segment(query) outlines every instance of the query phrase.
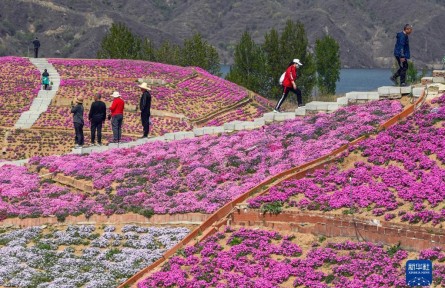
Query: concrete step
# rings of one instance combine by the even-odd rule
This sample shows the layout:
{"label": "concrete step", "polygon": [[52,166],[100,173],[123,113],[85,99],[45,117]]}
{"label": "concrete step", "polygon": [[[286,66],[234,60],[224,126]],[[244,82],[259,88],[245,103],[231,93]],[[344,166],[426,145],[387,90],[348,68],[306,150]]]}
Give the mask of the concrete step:
{"label": "concrete step", "polygon": [[176,140],[180,140],[190,138],[196,137],[195,136],[193,132],[174,132],[172,133],[166,133],[164,136],[165,140],[169,141]]}
{"label": "concrete step", "polygon": [[380,96],[378,92],[358,92],[352,91],[354,92],[350,92],[346,93],[345,97],[351,100],[361,100],[370,101],[379,100],[379,96]]}
{"label": "concrete step", "polygon": [[306,108],[304,107],[298,107],[295,111],[295,115],[298,116],[305,116],[306,114]]}
{"label": "concrete step", "polygon": [[411,86],[404,87],[388,86],[378,87],[378,91],[380,98],[398,99],[402,97],[402,95],[410,94],[411,92]]}

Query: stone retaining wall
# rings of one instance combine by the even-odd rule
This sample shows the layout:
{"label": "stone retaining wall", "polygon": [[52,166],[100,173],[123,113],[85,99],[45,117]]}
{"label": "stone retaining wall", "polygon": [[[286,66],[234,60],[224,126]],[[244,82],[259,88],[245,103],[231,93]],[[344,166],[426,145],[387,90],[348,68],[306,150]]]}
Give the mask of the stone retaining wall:
{"label": "stone retaining wall", "polygon": [[263,227],[268,227],[277,230],[284,230],[302,233],[310,233],[316,235],[322,235],[328,237],[346,237],[355,238],[360,241],[381,242],[389,245],[393,245],[399,242],[403,248],[418,251],[436,246],[445,247],[445,230],[438,228],[427,228],[419,226],[414,226],[406,224],[394,224],[390,222],[385,222],[381,223],[378,221],[373,222],[372,219],[365,219],[354,216],[336,215],[305,211],[285,211],[275,215],[261,213],[259,210],[247,210],[241,209],[232,214],[232,225]]}
{"label": "stone retaining wall", "polygon": [[[199,225],[208,219],[212,215],[199,213],[177,214],[172,215],[166,214],[158,214],[154,215],[149,219],[141,215],[132,213],[125,214],[115,214],[110,216],[102,215],[93,215],[88,218],[83,215],[77,216],[67,216],[63,224],[105,224],[128,223],[143,223],[145,224],[150,223],[154,225],[179,224],[194,224]],[[37,226],[60,223],[54,215],[50,217],[30,218],[21,219],[19,218],[8,218],[0,222],[0,226],[13,226],[22,228],[27,227]]]}

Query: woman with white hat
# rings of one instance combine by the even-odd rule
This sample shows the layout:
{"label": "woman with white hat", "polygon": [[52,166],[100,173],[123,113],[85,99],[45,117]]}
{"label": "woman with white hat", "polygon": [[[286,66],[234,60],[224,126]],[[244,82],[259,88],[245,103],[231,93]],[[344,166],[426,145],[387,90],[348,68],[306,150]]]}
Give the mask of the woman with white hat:
{"label": "woman with white hat", "polygon": [[150,117],[151,102],[152,98],[150,93],[151,89],[145,82],[138,86],[141,90],[142,94],[140,100],[141,122],[142,122],[143,130],[143,134],[142,138],[147,138],[149,133]]}
{"label": "woman with white hat", "polygon": [[111,122],[113,134],[113,142],[115,143],[119,143],[122,135],[122,134],[123,113],[125,104],[119,92],[115,90],[111,96],[114,98],[112,103],[109,109],[110,109],[111,113]]}
{"label": "woman with white hat", "polygon": [[296,86],[297,72],[297,68],[303,65],[300,61],[299,59],[293,59],[293,61],[289,63],[288,68],[287,68],[285,73],[283,73],[284,77],[283,82],[282,80],[283,91],[282,95],[279,101],[278,101],[274,110],[274,112],[279,112],[280,107],[287,97],[289,92],[291,91],[297,95],[298,106],[302,106],[303,105],[302,100],[301,90]]}
{"label": "woman with white hat", "polygon": [[84,124],[83,115],[84,111],[83,102],[83,97],[79,95],[76,99],[76,105],[72,104],[71,113],[73,113],[73,120],[75,132],[75,147],[73,148],[81,148],[84,144],[84,139],[83,128]]}

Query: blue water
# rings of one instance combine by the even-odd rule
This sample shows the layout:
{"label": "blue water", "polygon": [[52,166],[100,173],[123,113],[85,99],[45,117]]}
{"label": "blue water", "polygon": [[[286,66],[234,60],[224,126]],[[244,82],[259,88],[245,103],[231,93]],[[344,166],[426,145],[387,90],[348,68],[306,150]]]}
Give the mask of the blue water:
{"label": "blue water", "polygon": [[[355,91],[376,91],[378,87],[383,86],[391,86],[394,84],[388,79],[391,75],[391,69],[342,69],[340,73],[340,81],[337,82],[336,90],[336,94],[344,94],[348,92]],[[225,65],[221,65],[221,73],[223,74],[223,78],[229,71],[231,66]]]}

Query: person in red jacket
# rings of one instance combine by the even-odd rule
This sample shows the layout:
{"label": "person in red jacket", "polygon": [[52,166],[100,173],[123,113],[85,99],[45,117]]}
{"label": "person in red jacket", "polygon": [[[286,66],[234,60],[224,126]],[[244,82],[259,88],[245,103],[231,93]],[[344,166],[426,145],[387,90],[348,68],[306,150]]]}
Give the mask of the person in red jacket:
{"label": "person in red jacket", "polygon": [[119,143],[121,138],[122,133],[123,113],[125,104],[119,92],[115,91],[111,96],[114,98],[112,103],[110,107],[111,115],[108,117],[111,118],[111,122],[113,135],[113,142],[115,143]]}
{"label": "person in red jacket", "polygon": [[274,112],[279,112],[279,110],[281,106],[287,97],[289,92],[291,91],[297,95],[298,106],[302,106],[303,105],[302,100],[301,90],[297,87],[296,83],[297,75],[297,68],[303,65],[300,61],[299,59],[293,59],[293,61],[289,63],[288,67],[286,70],[282,84],[283,88],[283,92],[281,97],[279,101],[278,101],[274,110]]}

